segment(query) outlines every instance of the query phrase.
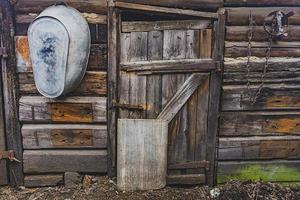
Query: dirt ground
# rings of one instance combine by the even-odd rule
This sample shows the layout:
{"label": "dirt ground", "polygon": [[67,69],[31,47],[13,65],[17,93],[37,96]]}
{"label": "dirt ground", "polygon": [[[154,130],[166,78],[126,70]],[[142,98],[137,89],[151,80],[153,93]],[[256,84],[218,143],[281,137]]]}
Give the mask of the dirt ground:
{"label": "dirt ground", "polygon": [[[97,177],[92,179],[93,181],[86,186],[80,184],[71,189],[68,189],[64,187],[50,187],[30,189],[31,188],[22,188],[17,190],[12,188],[5,187],[0,189],[0,200],[20,200],[24,199],[29,200],[88,200],[131,200],[196,200],[202,200],[211,199],[211,192],[212,188],[206,187],[191,187],[187,188],[171,187],[167,187],[161,190],[138,192],[126,192],[118,191],[113,181],[111,181],[106,177]],[[250,200],[254,199],[261,200],[296,200],[300,199],[300,190],[292,189],[275,184],[269,183],[264,183],[256,182],[258,183],[244,182],[230,182],[215,189],[215,194],[220,193],[219,197],[215,198],[221,200]]]}

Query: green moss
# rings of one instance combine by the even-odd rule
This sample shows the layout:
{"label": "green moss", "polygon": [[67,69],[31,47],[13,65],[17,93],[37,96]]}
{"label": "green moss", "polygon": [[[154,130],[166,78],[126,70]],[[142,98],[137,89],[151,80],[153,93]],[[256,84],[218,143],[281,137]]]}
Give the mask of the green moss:
{"label": "green moss", "polygon": [[260,180],[268,182],[299,182],[300,180],[300,169],[288,167],[285,165],[280,164],[266,165],[252,164],[248,164],[250,165],[245,165],[236,167],[232,170],[225,173],[219,173],[218,179],[218,183],[222,183],[227,182],[231,180],[240,180],[244,181],[249,180],[254,181],[258,181]]}

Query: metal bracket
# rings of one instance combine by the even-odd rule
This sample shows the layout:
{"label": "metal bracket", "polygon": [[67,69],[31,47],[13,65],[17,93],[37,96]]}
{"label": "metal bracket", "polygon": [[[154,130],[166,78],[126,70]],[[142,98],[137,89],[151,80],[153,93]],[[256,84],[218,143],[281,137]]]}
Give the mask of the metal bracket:
{"label": "metal bracket", "polygon": [[6,159],[12,162],[16,162],[21,163],[21,161],[16,158],[14,153],[11,149],[10,151],[0,151],[0,160],[5,159]]}
{"label": "metal bracket", "polygon": [[0,47],[0,57],[5,58],[7,58],[8,57],[7,50],[5,47]]}

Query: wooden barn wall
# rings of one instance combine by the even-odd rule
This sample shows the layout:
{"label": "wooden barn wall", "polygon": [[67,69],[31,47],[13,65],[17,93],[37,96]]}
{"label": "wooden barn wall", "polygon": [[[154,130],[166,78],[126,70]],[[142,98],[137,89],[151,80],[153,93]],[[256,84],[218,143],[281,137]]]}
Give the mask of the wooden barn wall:
{"label": "wooden barn wall", "polygon": [[[245,180],[260,180],[282,182],[300,182],[300,176],[300,100],[300,73],[300,37],[299,33],[300,27],[300,6],[299,1],[287,0],[225,0],[224,4],[228,13],[226,30],[225,53],[225,65],[219,139],[218,172],[218,182],[221,183],[232,179]],[[263,28],[263,20],[266,15],[275,10],[281,10],[285,12],[294,11],[295,15],[290,18],[290,25],[288,29],[289,36],[279,41],[274,43],[271,53],[270,65],[265,79],[265,83],[256,103],[252,104],[246,96],[253,96],[261,82],[261,73],[263,69],[268,41],[268,37]],[[247,52],[249,25],[249,16],[251,10],[255,23],[252,46],[251,69],[249,79],[251,83],[251,89],[247,90]]]}
{"label": "wooden barn wall", "polygon": [[19,102],[19,119],[22,124],[22,138],[24,151],[23,156],[23,161],[25,177],[25,186],[41,186],[54,185],[62,183],[65,172],[95,173],[99,174],[107,172],[107,149],[106,104],[107,88],[106,84],[107,54],[106,0],[92,0],[88,1],[77,0],[72,1],[68,4],[78,9],[88,21],[90,27],[92,38],[91,52],[87,72],[81,84],[75,91],[63,98],[52,100],[41,96],[37,91],[34,82],[28,46],[27,33],[28,27],[31,21],[44,9],[57,1],[20,0],[14,5],[16,16],[15,44],[17,60],[17,67],[20,97]]}

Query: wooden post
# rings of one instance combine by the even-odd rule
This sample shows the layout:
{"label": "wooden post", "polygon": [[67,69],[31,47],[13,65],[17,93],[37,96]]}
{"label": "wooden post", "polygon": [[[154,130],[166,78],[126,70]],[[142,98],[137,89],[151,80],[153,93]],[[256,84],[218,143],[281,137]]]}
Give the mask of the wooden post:
{"label": "wooden post", "polygon": [[224,54],[225,25],[225,9],[219,9],[219,14],[218,21],[214,25],[214,43],[213,58],[218,61],[220,61],[219,69],[215,70],[211,72],[211,77],[210,81],[211,85],[210,88],[208,122],[208,138],[207,157],[210,162],[210,166],[209,171],[207,177],[207,181],[210,186],[214,186],[216,183],[216,176],[217,154],[217,149],[218,144],[217,140],[219,120],[220,104],[221,94],[222,78]]}
{"label": "wooden post", "polygon": [[[6,50],[8,55],[7,59],[2,57],[2,79],[3,93],[4,111],[5,125],[7,145],[7,150],[13,150],[16,158],[22,162],[22,144],[21,139],[20,126],[18,116],[18,99],[16,69],[15,51],[14,44],[14,32],[13,15],[13,11],[11,6],[8,0],[1,0],[0,4],[2,16],[1,23],[2,30],[1,39],[2,46],[6,48]],[[8,164],[9,176],[10,184],[14,186],[19,186],[23,185],[23,168],[22,163],[14,162],[9,162]]]}
{"label": "wooden post", "polygon": [[114,102],[117,102],[118,97],[117,84],[118,77],[119,51],[120,51],[118,46],[119,44],[119,11],[115,8],[115,4],[113,0],[109,0],[108,5],[108,23],[107,21],[108,27],[108,106],[107,104],[108,112],[108,122],[107,120],[108,126],[108,174],[111,178],[116,176],[116,138],[117,130],[116,132],[117,126],[117,110],[114,106]]}

